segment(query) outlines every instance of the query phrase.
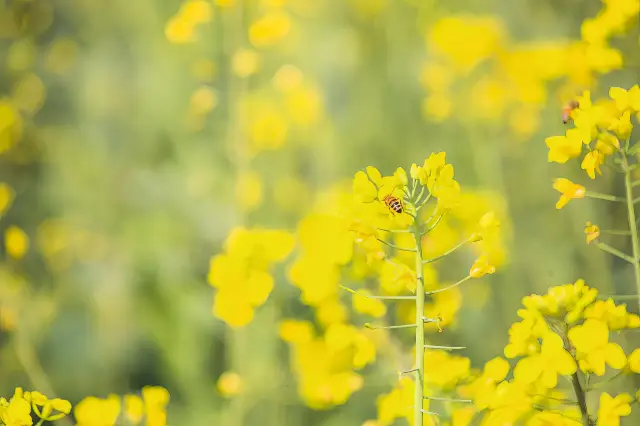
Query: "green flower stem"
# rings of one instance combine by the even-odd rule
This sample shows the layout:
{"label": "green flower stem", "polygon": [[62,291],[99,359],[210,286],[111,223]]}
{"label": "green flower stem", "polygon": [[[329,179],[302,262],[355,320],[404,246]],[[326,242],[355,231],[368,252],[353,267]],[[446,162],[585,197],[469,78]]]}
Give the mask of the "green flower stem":
{"label": "green flower stem", "polygon": [[385,296],[369,295],[357,292],[357,291],[343,285],[339,285],[339,289],[340,288],[353,294],[359,296],[371,299],[390,300],[413,300],[415,296]]}
{"label": "green flower stem", "polygon": [[[422,231],[421,236],[423,236],[427,234],[436,227],[442,218],[443,218],[444,214],[441,214],[432,225],[423,232]],[[429,222],[431,218],[427,221],[427,223]]]}
{"label": "green flower stem", "polygon": [[430,295],[442,292],[451,289],[460,285],[468,280],[472,278],[470,274],[468,276],[455,283],[448,286],[444,287],[443,288],[427,292],[424,294]]}
{"label": "green flower stem", "polygon": [[415,267],[416,269],[416,288],[415,297],[416,309],[415,358],[415,366],[416,370],[415,374],[414,397],[414,426],[423,426],[424,372],[424,348],[425,344],[424,337],[424,320],[425,316],[424,312],[425,296],[423,268],[422,246],[421,241],[422,234],[420,226],[414,226],[414,236],[416,247]]}
{"label": "green flower stem", "polygon": [[394,233],[407,233],[411,232],[409,230],[401,229],[392,229],[376,228],[377,230],[385,232]]}
{"label": "green flower stem", "polygon": [[591,426],[586,401],[586,393],[581,384],[579,378],[577,370],[571,377],[572,383],[573,388],[576,395],[582,418],[582,422],[583,426]]}
{"label": "green flower stem", "polygon": [[603,300],[611,299],[614,300],[636,300],[638,299],[638,295],[598,295],[597,298]]}
{"label": "green flower stem", "polygon": [[397,250],[405,251],[410,252],[416,252],[416,250],[414,249],[410,249],[397,246],[393,244],[387,242],[381,239],[376,239],[380,242],[388,246]]}
{"label": "green flower stem", "polygon": [[617,235],[627,236],[631,235],[630,231],[626,230],[600,230],[601,235],[602,234]]}
{"label": "green flower stem", "polygon": [[628,262],[633,264],[637,264],[637,261],[636,261],[630,256],[604,243],[598,242],[600,243],[596,243],[596,247],[603,251],[613,255]]}
{"label": "green flower stem", "polygon": [[[636,219],[633,198],[633,192],[631,174],[631,172],[627,158],[625,154],[623,157],[623,165],[625,172],[625,184],[629,226],[631,234],[632,249],[634,261],[633,263],[634,267],[634,273],[636,286],[638,295],[640,296],[640,266],[638,260],[640,257],[640,248],[638,238],[638,233],[636,225]],[[640,307],[640,298],[639,296],[638,302]]]}
{"label": "green flower stem", "polygon": [[412,328],[418,326],[414,323],[401,325],[381,326],[374,326],[368,323],[365,323],[363,327],[374,330],[381,329],[395,329]]}
{"label": "green flower stem", "polygon": [[449,250],[442,254],[433,258],[424,260],[421,262],[424,264],[431,263],[445,257],[466,244],[473,238],[471,237],[470,237],[460,243]]}
{"label": "green flower stem", "polygon": [[599,193],[590,191],[586,191],[584,196],[591,198],[604,200],[608,201],[625,202],[625,198],[604,194]]}
{"label": "green flower stem", "polygon": [[624,370],[620,371],[616,374],[602,381],[595,383],[594,384],[590,386],[585,388],[586,393],[587,392],[600,388],[600,387],[613,381],[618,378],[624,374]]}
{"label": "green flower stem", "polygon": [[462,399],[445,397],[441,397],[425,396],[424,399],[432,400],[437,401],[451,402],[464,403],[472,403],[473,401],[474,400],[466,399]]}
{"label": "green flower stem", "polygon": [[465,347],[457,346],[459,347],[451,346],[450,346],[430,345],[426,344],[428,345],[424,345],[424,348],[427,349],[436,349],[452,351],[453,350],[462,350],[467,348]]}

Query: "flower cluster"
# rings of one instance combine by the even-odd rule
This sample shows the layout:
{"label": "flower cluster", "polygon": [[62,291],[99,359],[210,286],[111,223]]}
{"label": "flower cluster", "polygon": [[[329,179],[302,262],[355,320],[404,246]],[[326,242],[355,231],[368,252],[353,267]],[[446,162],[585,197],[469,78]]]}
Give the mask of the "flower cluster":
{"label": "flower cluster", "polygon": [[[425,358],[425,374],[424,392],[428,408],[444,402],[445,412],[439,412],[444,425],[467,426],[475,419],[485,426],[496,426],[508,424],[581,426],[587,418],[589,423],[600,426],[619,425],[620,418],[630,415],[633,396],[624,392],[614,396],[601,391],[598,406],[588,406],[586,395],[607,384],[609,379],[596,380],[604,375],[607,366],[621,374],[640,373],[640,349],[636,349],[627,355],[620,344],[614,341],[615,336],[626,330],[640,328],[640,316],[627,312],[625,304],[616,305],[611,299],[599,300],[597,290],[586,286],[582,279],[574,283],[550,288],[547,294],[526,296],[523,300],[524,308],[518,311],[521,321],[513,324],[509,331],[509,342],[503,351],[506,358],[498,357],[488,361],[481,370],[470,368],[470,360],[441,351],[427,351]],[[413,394],[413,381],[403,378],[390,393],[381,396],[378,401],[378,425],[389,425],[397,418],[408,416]],[[558,379],[563,375],[573,385],[569,389]],[[519,358],[509,377],[510,367],[508,360]],[[435,424],[430,415],[423,420],[426,425]]]}
{"label": "flower cluster", "polygon": [[290,345],[292,357],[292,369],[298,377],[298,392],[304,399],[307,405],[316,409],[325,409],[338,405],[344,404],[352,394],[361,388],[363,384],[363,378],[356,372],[374,361],[376,356],[376,347],[370,331],[359,329],[351,325],[343,323],[334,323],[326,327],[322,335],[317,335],[312,324],[306,321],[286,320],[280,324],[280,337]]}
{"label": "flower cluster", "polygon": [[214,299],[213,310],[214,315],[234,327],[240,327],[250,323],[254,315],[254,309],[264,304],[268,298],[274,286],[273,278],[270,273],[271,265],[284,261],[294,247],[294,239],[292,235],[284,231],[277,230],[249,229],[240,227],[234,229],[226,239],[224,253],[218,254],[211,259],[209,274],[209,283],[217,289]]}
{"label": "flower cluster", "polygon": [[[439,122],[460,111],[459,117],[472,117],[496,122],[506,116],[510,127],[517,135],[530,136],[539,126],[541,112],[547,102],[547,83],[564,77],[568,82],[566,91],[574,87],[588,87],[593,84],[595,75],[607,73],[623,66],[622,54],[607,43],[613,35],[624,34],[638,17],[639,9],[636,0],[624,0],[606,3],[595,18],[585,20],[582,25],[582,36],[580,40],[568,41],[520,42],[512,41],[502,21],[491,16],[454,15],[439,19],[434,25],[430,26],[426,36],[430,58],[425,64],[420,79],[423,86],[428,93],[423,104],[424,115]],[[460,104],[453,104],[457,92],[460,98]]]}
{"label": "flower cluster", "polygon": [[0,424],[6,426],[30,426],[33,424],[31,415],[32,411],[42,421],[53,421],[61,419],[70,413],[72,407],[69,401],[57,398],[49,399],[44,395],[37,391],[29,392],[25,392],[20,388],[16,388],[13,396],[8,400],[2,396],[0,399]]}
{"label": "flower cluster", "polygon": [[[142,389],[141,396],[130,394],[121,397],[113,394],[104,399],[91,396],[83,399],[73,409],[73,413],[77,426],[115,426],[121,419],[132,425],[161,426],[166,426],[166,407],[169,401],[169,394],[165,388],[154,386],[147,386]],[[59,420],[71,413],[73,407],[69,401],[58,398],[50,399],[38,391],[27,392],[20,388],[16,388],[13,396],[8,401],[5,397],[0,398],[0,425],[7,426],[33,426],[32,413],[39,419],[38,426],[45,421],[52,422]]]}
{"label": "flower cluster", "polygon": [[[554,136],[547,138],[545,142],[549,149],[548,158],[549,162],[564,163],[571,159],[582,157],[581,167],[592,180],[598,175],[602,175],[601,166],[606,164],[612,167],[622,168],[629,167],[627,158],[634,148],[630,145],[629,140],[633,127],[631,120],[632,116],[640,113],[640,88],[636,85],[627,91],[621,88],[612,87],[609,92],[611,99],[592,102],[590,92],[586,91],[577,101],[577,107],[571,111],[570,116],[573,120],[574,127],[569,128],[563,136]],[[563,194],[563,199],[559,204],[559,208],[563,207],[570,198],[579,198],[580,194],[584,195],[584,187],[573,185],[564,180],[557,180],[555,188]]]}

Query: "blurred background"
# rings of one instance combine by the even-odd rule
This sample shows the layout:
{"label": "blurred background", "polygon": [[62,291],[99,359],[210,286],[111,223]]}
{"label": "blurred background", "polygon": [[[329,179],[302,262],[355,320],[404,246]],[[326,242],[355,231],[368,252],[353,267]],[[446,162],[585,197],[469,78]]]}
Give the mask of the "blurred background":
{"label": "blurred background", "polygon": [[[294,233],[300,221],[328,200],[321,194],[350,181],[356,171],[373,164],[386,174],[422,161],[432,152],[445,151],[463,189],[481,205],[497,211],[503,226],[503,262],[497,273],[461,290],[453,310],[457,320],[438,339],[447,344],[464,344],[475,368],[502,352],[522,296],[582,278],[605,293],[633,294],[630,268],[584,242],[584,223],[588,219],[605,227],[626,217],[614,204],[580,199],[559,212],[554,206],[559,194],[551,188],[554,177],[566,177],[584,185],[588,180],[577,161],[561,165],[547,162],[546,137],[565,133],[560,114],[564,103],[588,88],[594,97],[606,96],[611,85],[627,88],[638,82],[640,60],[637,11],[625,14],[615,32],[596,20],[608,6],[598,0],[170,0],[0,0],[0,199],[2,244],[0,270],[0,394],[10,396],[15,386],[38,389],[78,402],[83,396],[131,393],[146,385],[162,385],[170,391],[169,425],[354,425],[376,417],[376,396],[392,388],[398,366],[383,352],[360,373],[364,380],[340,402],[319,404],[300,390],[301,373],[292,367],[291,347],[279,336],[279,324],[286,318],[318,320],[286,272],[301,247],[273,269],[275,289],[248,326],[234,328],[211,314],[215,290],[207,282],[210,258],[222,251],[225,238],[237,226],[281,229]],[[605,193],[621,193],[622,180],[607,172],[587,187]],[[448,263],[440,273],[450,279],[467,273],[470,257]],[[628,251],[625,238],[611,242]],[[341,295],[342,306],[351,307],[349,295]],[[355,315],[351,322],[362,325],[364,317]]]}

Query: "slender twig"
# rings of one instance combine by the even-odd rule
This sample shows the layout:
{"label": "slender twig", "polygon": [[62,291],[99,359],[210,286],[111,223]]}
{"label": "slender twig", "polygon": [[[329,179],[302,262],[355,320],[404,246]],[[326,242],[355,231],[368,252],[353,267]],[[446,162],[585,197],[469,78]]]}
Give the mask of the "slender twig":
{"label": "slender twig", "polygon": [[453,252],[463,246],[470,241],[472,237],[468,238],[444,253],[440,255],[430,259],[423,260],[422,263],[424,264],[431,263],[445,257]]}
{"label": "slender twig", "polygon": [[631,235],[631,232],[627,230],[600,230],[601,235],[602,234],[619,235],[627,236]]}
{"label": "slender twig", "polygon": [[363,327],[374,330],[381,329],[396,329],[411,328],[416,327],[416,324],[393,325],[389,326],[374,326],[368,323],[365,323]]}
{"label": "slender twig", "polygon": [[466,403],[472,403],[473,401],[474,400],[466,399],[460,399],[456,398],[442,397],[424,396],[424,399],[432,400],[437,401],[453,402]]}
{"label": "slender twig", "polygon": [[595,383],[590,386],[585,388],[585,392],[587,392],[600,388],[600,387],[613,381],[624,374],[624,371],[619,371],[619,372],[612,376],[602,381]]}
{"label": "slender twig", "polygon": [[359,296],[371,299],[388,300],[410,300],[415,298],[415,296],[387,296],[369,295],[359,292],[343,285],[339,285],[339,289],[340,288],[353,294]]}
{"label": "slender twig", "polygon": [[442,292],[458,286],[460,285],[471,278],[472,278],[471,275],[468,276],[455,283],[440,289],[430,291],[425,293],[425,294],[430,295]]}
{"label": "slender twig", "polygon": [[602,242],[599,242],[595,244],[597,248],[603,251],[613,255],[630,263],[637,265],[638,263],[634,258]]}
{"label": "slender twig", "polygon": [[579,378],[577,370],[571,377],[572,381],[572,385],[577,398],[578,405],[580,409],[582,420],[583,426],[590,426],[590,421],[586,401],[586,394],[580,383]]}
{"label": "slender twig", "polygon": [[443,217],[444,215],[445,214],[441,214],[431,226],[427,228],[424,232],[421,233],[421,236],[423,236],[427,234],[435,228]]}
{"label": "slender twig", "polygon": [[376,239],[380,242],[388,246],[397,250],[405,251],[410,252],[416,252],[416,250],[414,249],[409,249],[397,246],[393,244],[387,242],[381,239]]}
{"label": "slender twig", "polygon": [[392,229],[376,228],[377,230],[385,232],[394,233],[409,233],[410,231],[406,229]]}
{"label": "slender twig", "polygon": [[599,199],[609,201],[621,202],[625,202],[625,198],[615,196],[607,194],[603,194],[595,192],[590,191],[586,191],[584,196],[595,199]]}
{"label": "slender twig", "polygon": [[617,300],[637,300],[640,296],[638,295],[602,295],[600,293],[597,297],[604,300],[610,299]]}
{"label": "slender twig", "polygon": [[[633,192],[631,175],[631,171],[626,154],[623,157],[623,167],[625,170],[625,184],[629,226],[631,234],[632,251],[633,253],[634,276],[636,285],[637,293],[640,294],[640,265],[638,261],[640,254],[640,245],[638,239],[638,233],[636,225],[636,219],[633,198]],[[640,298],[638,302],[640,304]]]}
{"label": "slender twig", "polygon": [[[421,242],[421,229],[418,224],[414,224],[414,237],[416,248],[415,264],[416,274],[416,291],[415,298],[416,320],[415,325],[416,329],[415,338],[415,347],[418,348],[424,347],[424,320],[425,316],[424,309],[425,302],[423,270],[424,271]],[[420,410],[414,409],[414,419],[413,426],[423,426],[423,414],[424,378],[424,351],[420,350],[415,350],[415,365],[417,369],[415,376],[414,397],[414,407],[420,407]]]}
{"label": "slender twig", "polygon": [[431,345],[424,345],[424,348],[427,349],[436,349],[452,351],[453,350],[462,350],[467,348],[465,347],[457,346],[459,347],[453,346],[449,346]]}

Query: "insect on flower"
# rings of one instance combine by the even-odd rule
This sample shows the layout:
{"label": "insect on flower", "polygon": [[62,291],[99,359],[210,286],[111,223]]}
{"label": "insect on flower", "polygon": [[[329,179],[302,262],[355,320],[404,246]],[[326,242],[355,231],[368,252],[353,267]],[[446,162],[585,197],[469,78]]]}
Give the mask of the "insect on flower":
{"label": "insect on flower", "polygon": [[404,210],[403,205],[401,200],[394,196],[390,194],[386,196],[383,200],[386,206],[395,214],[401,214]]}
{"label": "insect on flower", "polygon": [[564,124],[568,123],[571,117],[570,116],[572,111],[579,107],[579,102],[575,100],[572,100],[565,104],[562,110],[562,119]]}

